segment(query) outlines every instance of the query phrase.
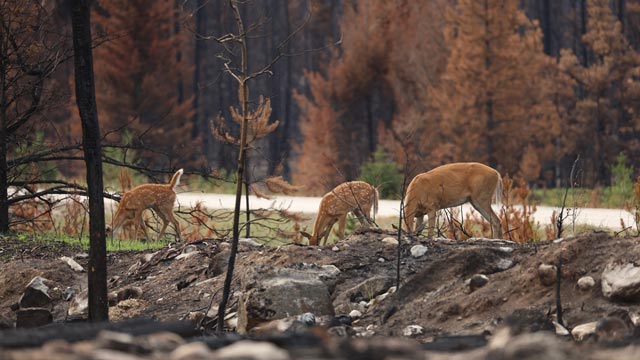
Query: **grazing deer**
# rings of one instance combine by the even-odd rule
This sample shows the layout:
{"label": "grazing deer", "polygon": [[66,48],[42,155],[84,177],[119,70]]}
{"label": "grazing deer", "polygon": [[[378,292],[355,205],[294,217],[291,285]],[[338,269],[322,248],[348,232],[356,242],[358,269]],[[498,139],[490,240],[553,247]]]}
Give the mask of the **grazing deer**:
{"label": "grazing deer", "polygon": [[[344,235],[346,218],[349,212],[353,212],[364,227],[374,222],[378,209],[379,194],[377,189],[368,183],[361,181],[353,181],[340,184],[331,191],[323,196],[321,200],[312,235],[302,231],[300,233],[309,239],[309,245],[318,245],[324,238],[323,245],[326,244],[331,229],[335,223],[339,221],[339,226],[338,235],[341,239]],[[373,207],[373,218],[369,215]]]}
{"label": "grazing deer", "polygon": [[125,223],[133,223],[134,227],[134,234],[137,236],[139,226],[141,226],[147,239],[149,239],[142,216],[143,211],[147,209],[152,209],[163,220],[163,226],[158,236],[158,240],[161,239],[170,221],[173,224],[176,230],[179,239],[181,239],[180,228],[179,224],[173,213],[173,208],[176,198],[175,187],[179,184],[180,178],[183,173],[183,169],[179,169],[173,176],[169,184],[146,184],[140,185],[124,193],[113,220],[112,235]]}
{"label": "grazing deer", "polygon": [[457,206],[468,202],[491,224],[492,236],[498,236],[502,235],[500,219],[491,208],[492,198],[499,204],[502,190],[502,183],[500,174],[494,169],[483,164],[470,162],[472,163],[454,163],[441,166],[424,173],[420,174],[413,178],[407,189],[404,202],[404,220],[405,230],[409,233],[414,233],[413,223],[416,218],[416,224],[415,233],[419,233],[423,227],[424,215],[428,215],[428,238],[433,238],[437,210]]}

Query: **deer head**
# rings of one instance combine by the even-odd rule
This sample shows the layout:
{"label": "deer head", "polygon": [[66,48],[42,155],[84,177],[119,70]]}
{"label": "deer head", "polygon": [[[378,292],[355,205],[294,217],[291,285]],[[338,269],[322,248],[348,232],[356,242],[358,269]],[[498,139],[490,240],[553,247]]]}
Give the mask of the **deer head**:
{"label": "deer head", "polygon": [[[302,231],[300,233],[309,239],[309,245],[318,245],[320,241],[324,240],[323,244],[325,244],[331,229],[335,223],[339,221],[339,226],[338,235],[341,239],[344,235],[346,217],[349,212],[353,212],[363,226],[367,226],[373,223],[377,213],[379,197],[377,189],[368,183],[361,181],[353,181],[340,184],[322,197],[317,216],[314,223],[313,234]],[[369,216],[373,207],[373,217]]]}

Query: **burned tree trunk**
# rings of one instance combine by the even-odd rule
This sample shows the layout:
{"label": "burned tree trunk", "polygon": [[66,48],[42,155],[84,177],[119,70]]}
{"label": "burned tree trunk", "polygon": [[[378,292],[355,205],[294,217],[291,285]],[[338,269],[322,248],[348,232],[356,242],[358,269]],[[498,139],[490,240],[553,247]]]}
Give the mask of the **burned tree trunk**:
{"label": "burned tree trunk", "polygon": [[108,320],[107,277],[105,233],[103,187],[100,134],[96,104],[91,39],[90,0],[72,0],[71,13],[73,37],[76,100],[82,124],[84,157],[86,166],[89,199],[90,221],[90,242],[88,274],[89,314],[89,320],[95,322]]}

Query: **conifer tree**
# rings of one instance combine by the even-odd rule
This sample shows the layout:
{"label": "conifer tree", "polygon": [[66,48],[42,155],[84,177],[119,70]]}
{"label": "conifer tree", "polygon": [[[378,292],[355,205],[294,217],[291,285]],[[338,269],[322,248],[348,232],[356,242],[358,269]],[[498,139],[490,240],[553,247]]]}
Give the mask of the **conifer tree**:
{"label": "conifer tree", "polygon": [[162,152],[170,159],[181,162],[180,167],[200,148],[192,144],[192,98],[191,94],[192,66],[187,63],[188,34],[180,30],[177,10],[174,1],[128,0],[101,0],[95,18],[98,28],[111,39],[96,48],[96,76],[97,98],[101,113],[102,133],[110,133],[107,141],[124,142],[126,135],[131,138],[132,144],[154,149],[156,153],[141,153],[146,166],[167,164],[156,164],[161,161],[157,154]]}
{"label": "conifer tree", "polygon": [[553,104],[550,100],[548,91],[551,79],[546,76],[548,69],[552,64],[543,52],[540,32],[536,22],[530,21],[518,7],[518,0],[461,0],[447,15],[447,24],[445,28],[445,40],[449,50],[449,59],[439,87],[434,95],[441,117],[441,127],[447,149],[455,161],[482,161],[505,172],[517,173],[525,150],[531,145],[543,150],[550,150],[550,139],[554,135],[549,124],[557,121]]}
{"label": "conifer tree", "polygon": [[640,54],[632,48],[622,32],[621,24],[613,14],[607,0],[590,0],[587,7],[588,13],[588,30],[582,39],[591,54],[590,63],[585,66],[580,62],[575,54],[568,50],[561,52],[560,68],[564,75],[562,78],[565,83],[577,89],[578,101],[567,103],[565,108],[569,122],[574,125],[575,133],[570,151],[577,152],[583,156],[588,176],[586,180],[591,185],[598,183],[608,183],[609,168],[620,152],[627,152],[634,158],[640,157],[640,144],[637,139],[640,131],[640,116],[638,112],[640,100]]}

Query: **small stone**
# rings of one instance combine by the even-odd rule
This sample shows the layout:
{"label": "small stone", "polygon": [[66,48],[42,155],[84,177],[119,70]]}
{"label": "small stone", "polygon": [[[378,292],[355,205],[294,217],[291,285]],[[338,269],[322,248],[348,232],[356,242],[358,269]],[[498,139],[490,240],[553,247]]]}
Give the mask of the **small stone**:
{"label": "small stone", "polygon": [[424,333],[424,329],[422,326],[416,325],[409,325],[403,329],[403,335],[407,337],[416,337],[414,336],[420,335]]}
{"label": "small stone", "polygon": [[576,341],[581,341],[585,339],[588,335],[595,334],[596,326],[597,322],[591,322],[589,323],[582,324],[577,326],[572,329],[571,333],[573,337]]}
{"label": "small stone", "polygon": [[489,282],[489,278],[485,275],[481,274],[475,274],[468,280],[469,284],[470,291],[472,292],[479,288],[483,287],[484,286]]}
{"label": "small stone", "polygon": [[336,276],[341,273],[341,270],[334,265],[324,265],[320,267],[326,272],[328,276],[332,276],[332,277]]}
{"label": "small stone", "polygon": [[207,345],[202,342],[196,341],[182,345],[177,348],[170,353],[169,358],[171,360],[202,360],[214,358],[213,357]]}
{"label": "small stone", "polygon": [[416,245],[412,247],[411,246],[410,252],[413,257],[418,258],[426,254],[428,250],[429,249],[425,246],[421,245]]}
{"label": "small stone", "polygon": [[579,279],[577,283],[578,288],[583,291],[587,291],[591,289],[595,286],[595,280],[590,276],[584,276]]}
{"label": "small stone", "polygon": [[339,250],[341,249],[337,246],[333,246],[332,249],[332,251],[337,252],[341,251]]}
{"label": "small stone", "polygon": [[556,283],[557,270],[556,266],[552,265],[545,264],[541,264],[538,269],[538,275],[540,280],[542,284],[546,286],[550,286]]}
{"label": "small stone", "polygon": [[67,264],[71,269],[77,272],[85,272],[85,269],[74,260],[71,258],[64,256],[63,256],[59,259],[61,260]]}
{"label": "small stone", "polygon": [[358,310],[352,310],[349,314],[350,317],[354,319],[358,319],[358,318],[362,317],[362,312],[361,312]]}
{"label": "small stone", "polygon": [[217,350],[213,355],[212,358],[223,360],[240,359],[265,360],[287,360],[291,359],[289,353],[285,350],[271,343],[247,340],[243,340]]}
{"label": "small stone", "polygon": [[378,258],[378,262],[383,263],[385,262],[385,259],[383,258]]}
{"label": "small stone", "polygon": [[312,313],[304,313],[298,317],[298,320],[309,326],[315,325],[316,321],[315,315]]}
{"label": "small stone", "polygon": [[42,308],[22,308],[16,312],[16,328],[32,328],[42,326],[49,324],[53,322],[53,317],[51,313],[48,309]]}
{"label": "small stone", "polygon": [[555,321],[553,321],[553,323],[555,327],[555,331],[556,335],[561,336],[566,336],[570,335],[570,332],[562,325]]}
{"label": "small stone", "polygon": [[390,246],[396,246],[398,245],[398,241],[396,238],[390,237],[385,237],[385,238],[381,240],[385,245]]}

